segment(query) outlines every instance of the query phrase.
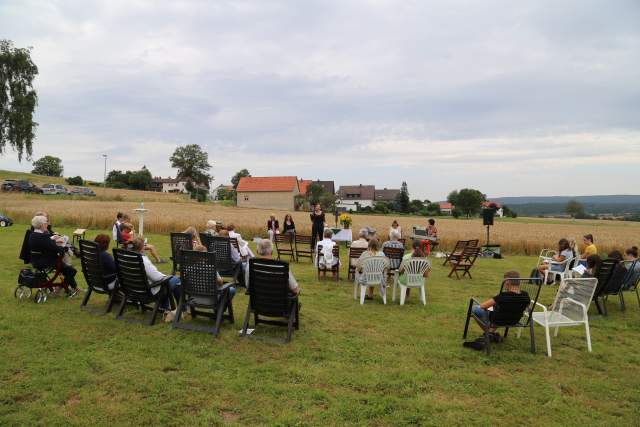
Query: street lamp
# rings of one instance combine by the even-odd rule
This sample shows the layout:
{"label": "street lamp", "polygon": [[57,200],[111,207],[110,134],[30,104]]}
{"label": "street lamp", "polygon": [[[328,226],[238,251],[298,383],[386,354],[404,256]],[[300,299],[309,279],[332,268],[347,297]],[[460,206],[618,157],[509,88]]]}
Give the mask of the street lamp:
{"label": "street lamp", "polygon": [[106,193],[106,178],[107,160],[107,154],[102,154],[102,155],[104,158],[104,169],[103,184],[103,188]]}

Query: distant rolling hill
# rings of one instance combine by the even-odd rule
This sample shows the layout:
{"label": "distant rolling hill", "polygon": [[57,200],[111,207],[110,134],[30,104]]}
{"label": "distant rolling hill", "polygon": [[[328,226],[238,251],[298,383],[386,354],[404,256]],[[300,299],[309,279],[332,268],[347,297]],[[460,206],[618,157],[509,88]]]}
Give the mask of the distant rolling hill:
{"label": "distant rolling hill", "polygon": [[492,198],[491,200],[497,201],[508,206],[520,215],[555,215],[564,214],[564,210],[568,201],[575,200],[583,204],[587,212],[591,214],[608,214],[619,215],[640,212],[640,195],[595,195],[593,196],[546,196],[524,197],[510,197]]}

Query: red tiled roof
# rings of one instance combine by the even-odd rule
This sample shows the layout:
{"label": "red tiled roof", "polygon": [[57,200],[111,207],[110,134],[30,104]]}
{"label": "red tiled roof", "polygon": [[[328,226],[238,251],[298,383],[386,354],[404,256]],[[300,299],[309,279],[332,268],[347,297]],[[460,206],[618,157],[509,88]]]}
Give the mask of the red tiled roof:
{"label": "red tiled roof", "polygon": [[496,206],[497,209],[501,208],[501,204],[498,202],[488,201],[484,201],[486,202],[482,202],[482,207],[488,208],[492,204]]}
{"label": "red tiled roof", "polygon": [[302,194],[306,194],[308,187],[314,182],[311,180],[306,180],[303,179],[299,180],[299,185],[300,191]]}
{"label": "red tiled roof", "polygon": [[280,176],[278,177],[245,177],[241,178],[236,189],[237,192],[291,192],[298,188],[298,181],[296,176]]}
{"label": "red tiled roof", "polygon": [[439,202],[439,205],[440,209],[453,209],[453,205],[451,203],[447,202]]}

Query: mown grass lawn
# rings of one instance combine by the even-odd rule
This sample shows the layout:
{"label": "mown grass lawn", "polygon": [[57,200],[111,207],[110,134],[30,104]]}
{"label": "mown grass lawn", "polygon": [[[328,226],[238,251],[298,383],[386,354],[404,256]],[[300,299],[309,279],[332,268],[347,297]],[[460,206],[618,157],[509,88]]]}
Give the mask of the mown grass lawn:
{"label": "mown grass lawn", "polygon": [[[0,382],[0,425],[207,425],[230,424],[255,425],[527,425],[638,425],[640,414],[640,311],[632,297],[623,313],[612,302],[608,319],[591,312],[593,353],[587,353],[583,328],[565,328],[554,341],[554,358],[546,358],[543,331],[536,327],[538,354],[530,355],[527,331],[520,340],[513,335],[490,355],[462,348],[462,330],[469,296],[486,298],[496,294],[503,271],[515,269],[526,275],[536,263],[533,257],[509,256],[502,260],[479,260],[472,280],[448,280],[446,270],[437,261],[427,284],[427,307],[420,305],[415,292],[403,308],[396,304],[382,305],[380,298],[361,306],[353,300],[351,282],[318,282],[311,264],[292,264],[292,268],[303,289],[301,327],[290,344],[280,345],[238,337],[248,298],[241,291],[234,300],[236,325],[226,324],[217,340],[206,334],[171,329],[166,323],[150,327],[114,320],[113,315],[92,315],[79,309],[80,299],[51,298],[43,305],[16,301],[13,296],[21,263],[17,257],[25,226],[0,229]],[[148,235],[164,257],[169,256],[169,236]],[[541,302],[552,303],[555,287],[545,287]],[[105,302],[104,296],[94,296],[91,303],[97,307]],[[473,329],[472,337],[479,335],[479,329]]]}

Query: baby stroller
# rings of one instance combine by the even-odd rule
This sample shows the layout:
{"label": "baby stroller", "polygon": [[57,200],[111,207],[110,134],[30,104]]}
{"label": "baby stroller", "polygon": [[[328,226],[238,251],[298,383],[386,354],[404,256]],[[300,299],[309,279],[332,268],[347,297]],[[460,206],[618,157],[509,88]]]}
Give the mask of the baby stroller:
{"label": "baby stroller", "polygon": [[58,257],[55,267],[36,269],[27,268],[20,271],[18,279],[18,285],[15,290],[14,297],[21,301],[32,297],[32,289],[37,289],[34,297],[34,301],[39,304],[45,303],[49,294],[54,292],[60,289],[64,289],[71,298],[78,292],[77,289],[71,290],[68,285],[64,283],[64,278],[61,272],[62,268],[62,258]]}

